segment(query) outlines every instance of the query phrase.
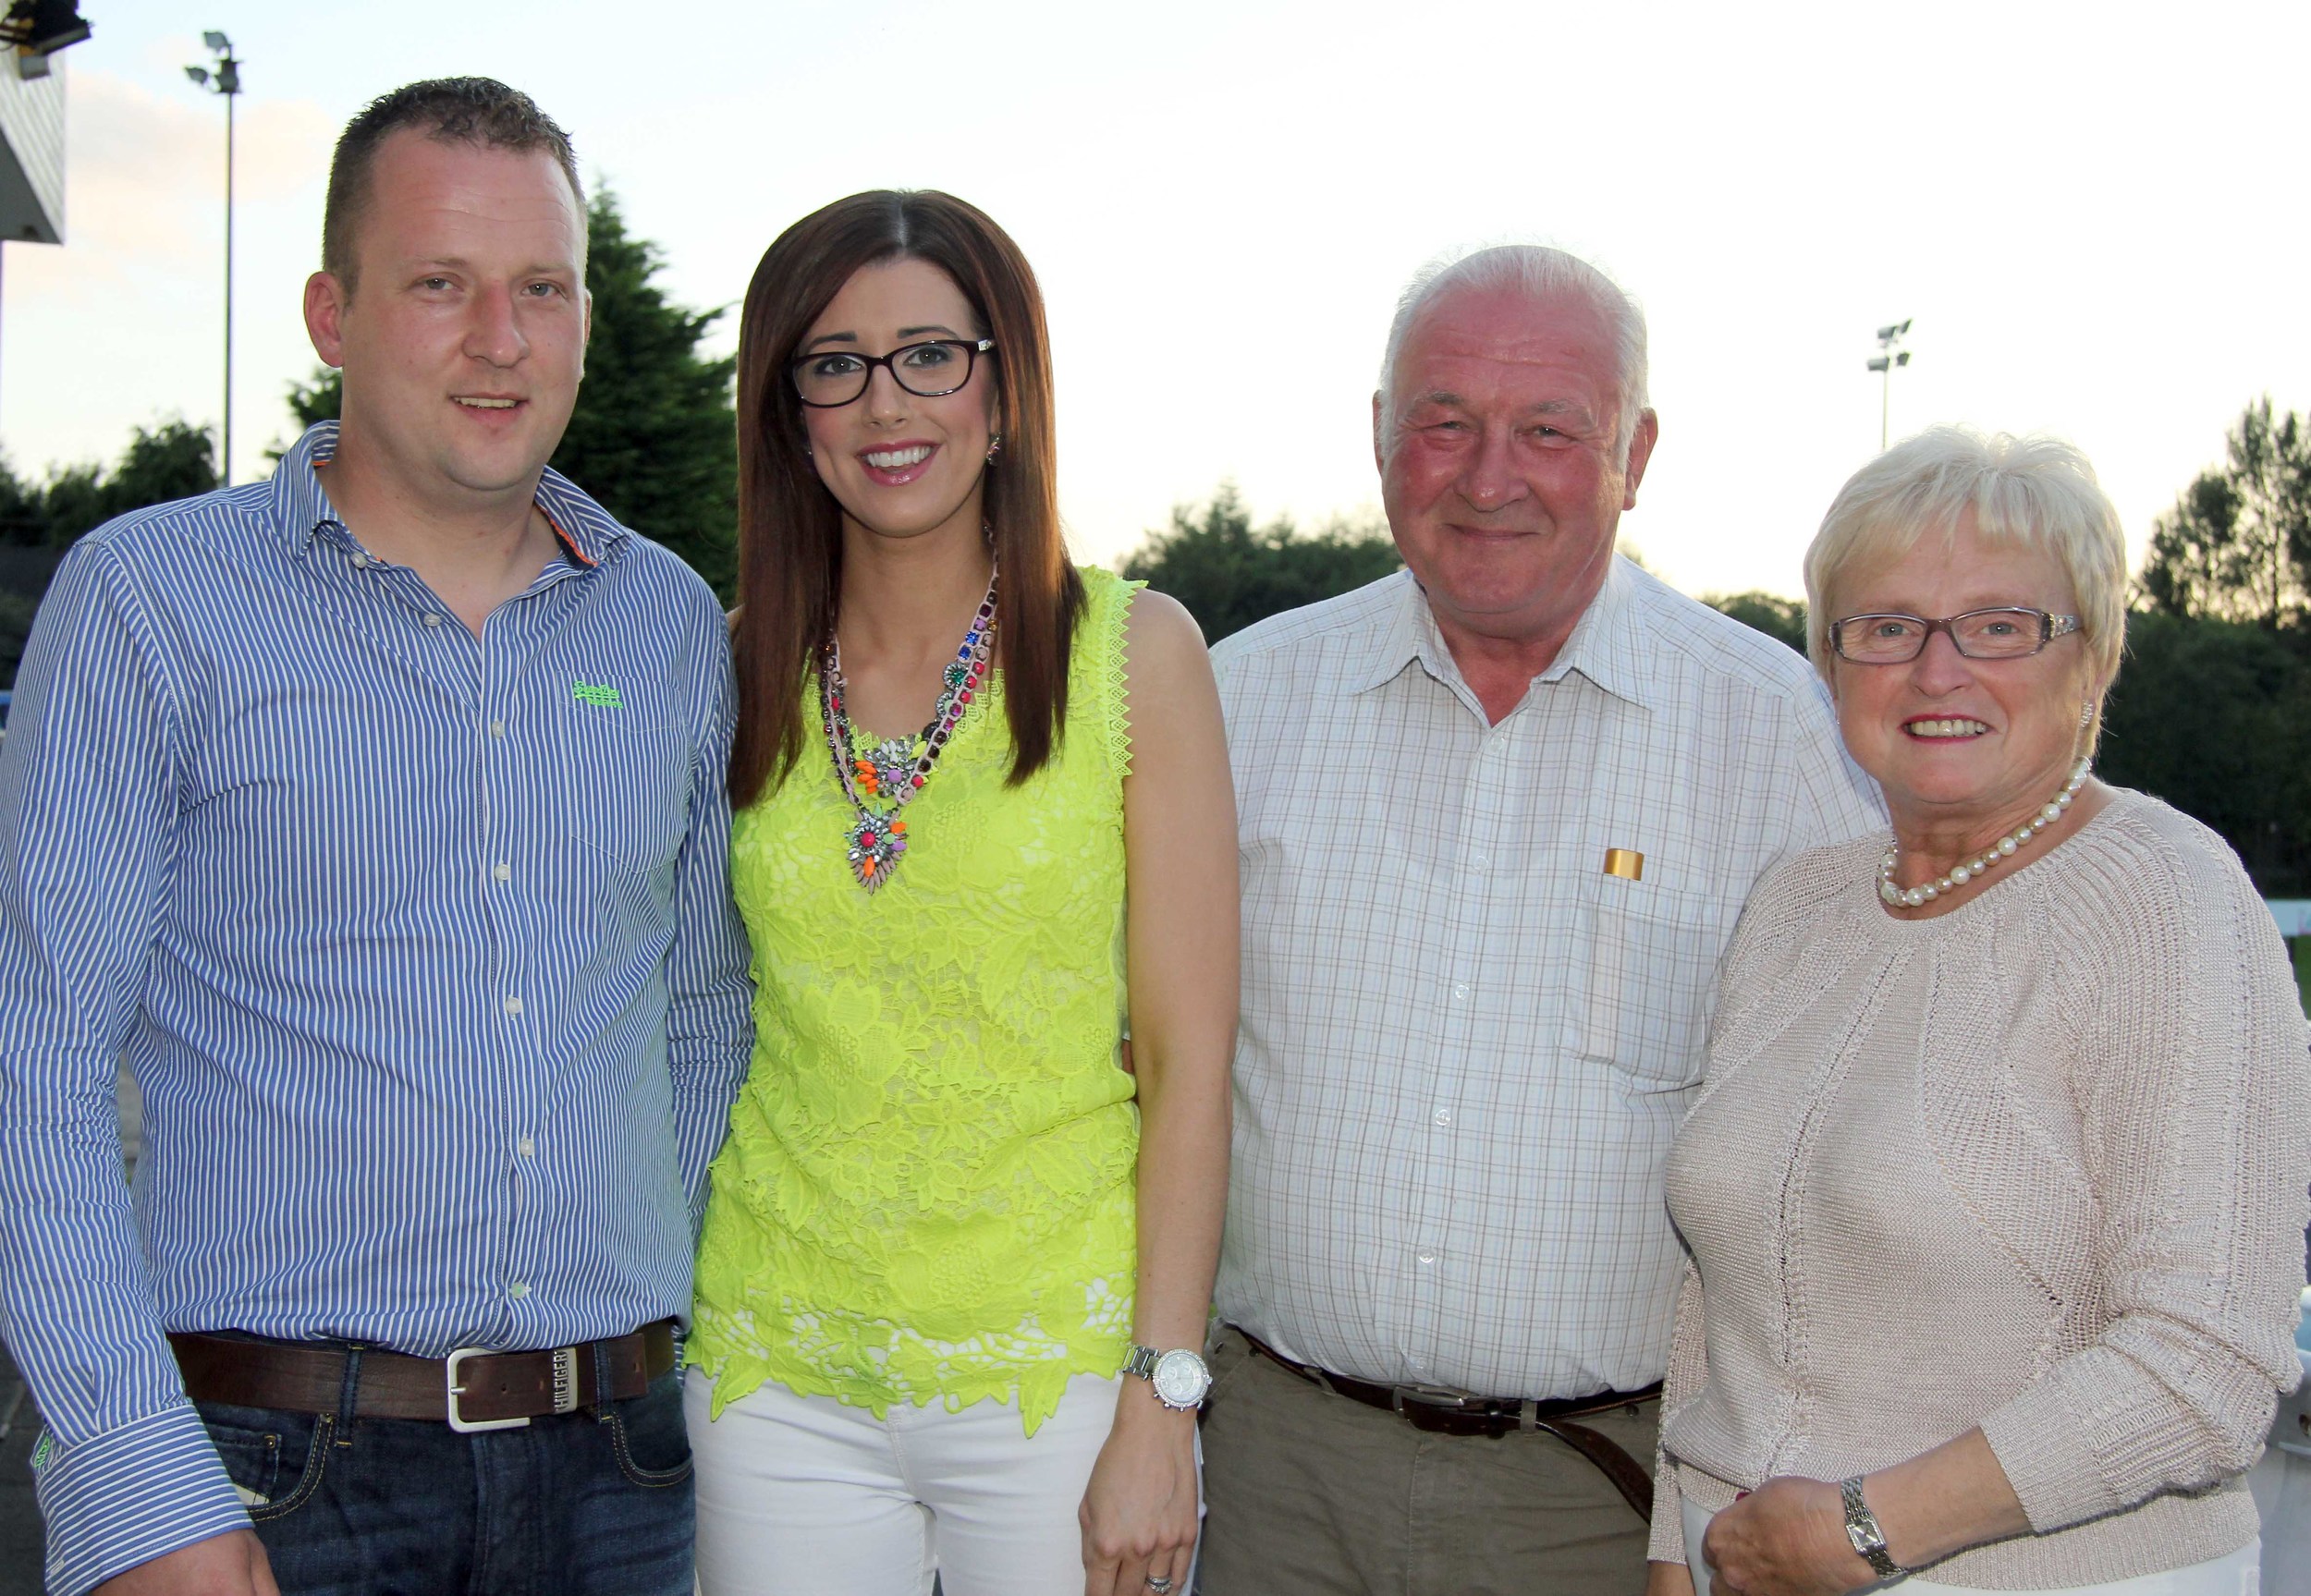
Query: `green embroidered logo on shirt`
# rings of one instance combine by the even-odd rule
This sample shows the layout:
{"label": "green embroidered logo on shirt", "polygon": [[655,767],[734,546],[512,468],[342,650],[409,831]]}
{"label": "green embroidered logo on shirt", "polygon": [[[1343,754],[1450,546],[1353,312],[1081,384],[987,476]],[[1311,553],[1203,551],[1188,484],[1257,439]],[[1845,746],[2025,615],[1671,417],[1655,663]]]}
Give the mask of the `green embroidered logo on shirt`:
{"label": "green embroidered logo on shirt", "polygon": [[583,681],[577,681],[572,683],[572,694],[577,701],[598,707],[624,708],[618,688],[613,686],[591,684]]}
{"label": "green embroidered logo on shirt", "polygon": [[43,1470],[53,1460],[55,1449],[51,1434],[43,1429],[30,1458],[30,1467],[35,1473]]}

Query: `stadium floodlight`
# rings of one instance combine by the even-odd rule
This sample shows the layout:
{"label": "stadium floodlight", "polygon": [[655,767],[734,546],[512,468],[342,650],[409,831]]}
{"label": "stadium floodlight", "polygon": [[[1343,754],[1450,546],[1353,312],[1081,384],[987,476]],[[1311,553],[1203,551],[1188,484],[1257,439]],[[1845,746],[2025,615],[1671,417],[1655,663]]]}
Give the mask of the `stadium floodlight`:
{"label": "stadium floodlight", "polygon": [[1906,318],[1901,322],[1881,326],[1876,334],[1882,353],[1868,359],[1866,365],[1867,372],[1882,374],[1881,414],[1881,451],[1888,445],[1889,433],[1890,374],[1895,367],[1906,367],[1911,359],[1910,351],[1898,349],[1900,340],[1908,334],[1913,320]]}

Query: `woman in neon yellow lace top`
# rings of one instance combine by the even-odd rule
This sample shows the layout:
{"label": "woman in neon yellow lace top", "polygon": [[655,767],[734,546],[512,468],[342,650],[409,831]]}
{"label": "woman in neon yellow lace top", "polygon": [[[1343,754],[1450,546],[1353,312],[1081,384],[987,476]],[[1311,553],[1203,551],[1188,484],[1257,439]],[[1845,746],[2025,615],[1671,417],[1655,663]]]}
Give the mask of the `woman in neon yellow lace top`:
{"label": "woman in neon yellow lace top", "polygon": [[[1199,1517],[1192,1408],[1225,1193],[1237,932],[1234,819],[1217,695],[1196,626],[1175,603],[1065,560],[1056,511],[1050,372],[1039,293],[1017,247],[977,210],[938,193],[873,193],[840,201],[796,224],[764,256],[746,299],[740,347],[741,604],[733,625],[741,719],[733,761],[732,883],[755,950],[757,1050],[714,1176],[699,1262],[690,1402],[699,1480],[700,1577],[705,1591],[919,1595],[937,1572],[948,1596],[1164,1592],[1185,1585]],[[1118,345],[1121,382],[1154,347],[1145,338]]]}

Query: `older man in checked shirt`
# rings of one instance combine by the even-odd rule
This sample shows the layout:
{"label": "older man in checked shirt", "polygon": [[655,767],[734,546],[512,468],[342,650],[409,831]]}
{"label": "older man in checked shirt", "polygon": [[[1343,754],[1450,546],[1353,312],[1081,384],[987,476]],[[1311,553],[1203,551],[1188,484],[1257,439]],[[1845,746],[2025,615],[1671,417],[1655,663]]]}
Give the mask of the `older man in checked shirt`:
{"label": "older man in checked shirt", "polygon": [[1681,1253],[1660,1192],[1661,1163],[1701,1073],[1713,967],[1754,882],[1779,857],[1882,824],[1877,794],[1844,755],[1825,695],[1800,655],[1676,593],[1613,552],[1656,442],[1641,312],[1602,273],[1559,251],[1510,246],[1429,268],[1407,289],[1393,327],[1373,415],[1385,506],[1408,572],[1247,629],[1215,650],[1239,793],[1245,941],[1230,1203],[1217,1298],[1222,1322],[1206,1432],[1205,1596],[1641,1592],[1646,1581],[1645,1514]]}
{"label": "older man in checked shirt", "polygon": [[[35,1457],[53,1592],[545,1591],[680,1596],[691,1590],[691,1503],[671,1328],[689,1307],[693,1223],[751,1042],[746,949],[726,891],[730,676],[720,607],[700,579],[545,467],[572,409],[588,332],[585,214],[568,140],[524,95],[481,79],[404,88],[356,117],[338,146],[306,318],[319,353],[344,372],[343,421],[309,431],[267,481],[135,514],[92,531],[67,556],[35,626],[0,762],[0,1324],[48,1423]],[[133,1197],[122,1183],[112,1082],[124,1054],[144,1091],[146,1146]]]}

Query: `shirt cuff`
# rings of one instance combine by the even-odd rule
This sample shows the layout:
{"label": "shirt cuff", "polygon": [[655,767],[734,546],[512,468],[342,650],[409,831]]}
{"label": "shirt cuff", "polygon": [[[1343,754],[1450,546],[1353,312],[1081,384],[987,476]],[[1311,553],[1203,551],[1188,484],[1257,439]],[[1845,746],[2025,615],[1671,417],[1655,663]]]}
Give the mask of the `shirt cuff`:
{"label": "shirt cuff", "polygon": [[2046,1375],[1981,1421],[1981,1429],[2036,1533],[2045,1533],[2121,1507],[2105,1479],[2085,1422],[2070,1407],[2058,1372]]}
{"label": "shirt cuff", "polygon": [[44,1433],[32,1456],[37,1493],[46,1528],[45,1579],[52,1596],[76,1596],[141,1563],[216,1535],[251,1526],[196,1409],[187,1404],[171,1406],[132,1423],[65,1447]]}

